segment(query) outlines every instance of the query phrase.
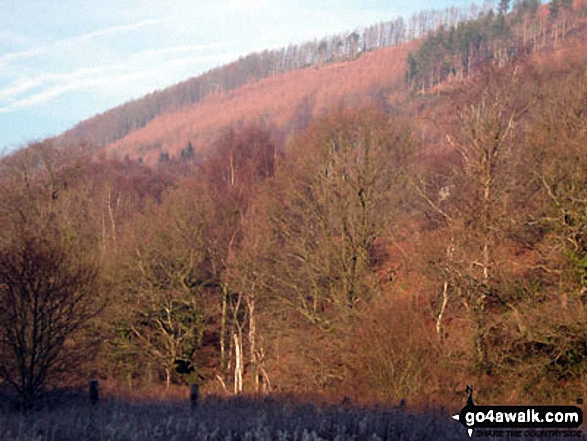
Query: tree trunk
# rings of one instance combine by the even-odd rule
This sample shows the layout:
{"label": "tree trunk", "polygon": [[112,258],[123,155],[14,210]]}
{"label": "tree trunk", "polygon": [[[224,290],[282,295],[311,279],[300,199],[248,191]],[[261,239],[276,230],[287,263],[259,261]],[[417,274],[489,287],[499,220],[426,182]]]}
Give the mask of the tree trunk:
{"label": "tree trunk", "polygon": [[444,341],[442,321],[446,308],[448,301],[448,281],[445,281],[443,287],[441,308],[438,315],[436,322],[436,326],[437,336],[440,343]]}
{"label": "tree trunk", "polygon": [[247,305],[249,312],[249,334],[250,356],[250,360],[254,386],[256,395],[259,391],[258,364],[257,356],[256,337],[256,326],[255,303],[255,298],[250,295],[246,296],[247,301]]}
{"label": "tree trunk", "polygon": [[223,371],[227,368],[226,345],[227,318],[227,298],[228,294],[226,285],[223,285],[222,302],[222,307],[220,329],[220,333],[221,367],[221,371]]}
{"label": "tree trunk", "polygon": [[238,395],[242,394],[243,388],[243,363],[242,344],[242,340],[236,332],[233,336],[235,349],[235,359],[234,382],[234,394]]}

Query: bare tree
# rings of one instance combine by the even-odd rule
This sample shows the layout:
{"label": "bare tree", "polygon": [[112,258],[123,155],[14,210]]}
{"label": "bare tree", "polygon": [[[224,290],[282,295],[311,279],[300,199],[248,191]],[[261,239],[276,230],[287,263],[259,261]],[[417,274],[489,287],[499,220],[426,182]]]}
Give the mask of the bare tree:
{"label": "bare tree", "polygon": [[0,249],[0,350],[0,377],[14,388],[20,399],[20,404],[24,410],[32,408],[48,387],[74,369],[80,361],[86,358],[89,345],[88,340],[77,337],[82,329],[99,311],[94,295],[98,284],[97,267],[89,260],[76,253],[65,237],[55,232],[51,226],[35,231],[31,227],[17,235]]}
{"label": "bare tree", "polygon": [[125,246],[127,253],[121,267],[121,278],[123,286],[121,297],[126,304],[118,323],[128,331],[123,338],[116,341],[117,346],[129,344],[136,348],[137,352],[146,354],[164,373],[167,388],[171,385],[174,368],[179,359],[196,365],[196,354],[201,345],[202,337],[209,311],[205,307],[206,287],[212,282],[205,268],[204,209],[196,205],[196,198],[187,190],[168,193],[161,206],[147,212],[145,216],[137,217],[133,234],[127,234]]}

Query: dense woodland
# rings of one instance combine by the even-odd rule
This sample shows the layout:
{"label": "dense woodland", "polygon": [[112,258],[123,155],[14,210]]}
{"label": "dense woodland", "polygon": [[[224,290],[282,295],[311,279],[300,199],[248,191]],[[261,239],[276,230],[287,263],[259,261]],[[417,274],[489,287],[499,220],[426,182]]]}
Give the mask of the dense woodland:
{"label": "dense woodland", "polygon": [[437,31],[430,33],[416,51],[408,56],[408,66],[407,79],[410,85],[424,92],[445,81],[461,81],[474,75],[489,63],[499,66],[505,66],[512,60],[547,47],[556,47],[562,45],[569,32],[576,32],[584,6],[578,4],[574,6],[572,0],[554,1],[542,9],[540,0],[524,0],[516,1],[510,13],[510,0],[500,0],[496,14],[492,8],[472,20],[463,21],[452,27],[440,26]]}
{"label": "dense woodland", "polygon": [[[49,141],[33,144],[0,162],[0,322],[0,390],[17,392],[24,406],[30,406],[51,387],[99,378],[122,388],[147,389],[158,383],[173,388],[196,380],[205,391],[223,394],[290,393],[414,403],[461,403],[464,384],[474,383],[481,402],[567,402],[585,394],[587,363],[587,52],[581,40],[584,9],[575,9],[574,22],[563,17],[566,6],[547,15],[549,44],[524,52],[527,43],[539,39],[533,31],[520,41],[526,2],[516,4],[512,13],[505,9],[430,35],[411,56],[406,85],[413,95],[400,107],[340,105],[290,134],[268,124],[246,123],[221,130],[204,158],[187,148],[179,159],[164,159],[154,168],[135,161],[98,160],[83,146],[62,148]],[[504,41],[501,36],[457,49],[443,40],[498,27],[501,20],[514,48],[506,62],[499,55]],[[425,57],[426,50],[444,56],[441,69]],[[540,12],[529,3],[528,30],[542,26],[531,17]],[[492,56],[477,57],[492,46]],[[566,27],[554,43],[557,28]]]}

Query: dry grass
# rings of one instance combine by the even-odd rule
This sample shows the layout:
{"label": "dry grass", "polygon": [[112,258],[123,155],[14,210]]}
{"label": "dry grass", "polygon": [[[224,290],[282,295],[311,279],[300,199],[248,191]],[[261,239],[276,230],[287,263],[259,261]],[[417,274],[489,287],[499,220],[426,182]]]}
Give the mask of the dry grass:
{"label": "dry grass", "polygon": [[373,440],[464,440],[469,439],[463,427],[443,412],[413,412],[409,410],[376,408],[372,409],[329,407],[318,408],[312,404],[295,404],[269,399],[262,400],[232,399],[226,400],[211,397],[204,399],[197,411],[191,411],[185,402],[125,403],[107,400],[94,407],[88,405],[64,405],[55,410],[27,414],[7,413],[0,415],[0,438],[4,441],[74,441],[85,440],[108,441],[165,440]]}

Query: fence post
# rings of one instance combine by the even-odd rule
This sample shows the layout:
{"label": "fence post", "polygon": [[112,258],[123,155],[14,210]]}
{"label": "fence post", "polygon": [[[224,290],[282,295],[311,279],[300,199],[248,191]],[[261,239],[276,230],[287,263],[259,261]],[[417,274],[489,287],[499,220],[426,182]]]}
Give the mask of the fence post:
{"label": "fence post", "polygon": [[96,405],[99,401],[99,385],[98,380],[94,379],[91,379],[89,383],[89,392],[90,400],[92,405]]}
{"label": "fence post", "polygon": [[197,384],[195,383],[191,383],[190,386],[190,401],[191,407],[192,409],[196,409],[198,405],[199,395],[199,388]]}

